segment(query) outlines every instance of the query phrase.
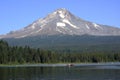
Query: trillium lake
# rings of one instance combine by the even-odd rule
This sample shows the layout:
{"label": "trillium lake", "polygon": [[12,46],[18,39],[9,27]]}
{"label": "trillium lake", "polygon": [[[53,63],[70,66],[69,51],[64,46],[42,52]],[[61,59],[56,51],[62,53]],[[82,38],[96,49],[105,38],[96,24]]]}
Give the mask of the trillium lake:
{"label": "trillium lake", "polygon": [[0,80],[120,80],[120,63],[108,63],[96,64],[92,63],[94,64],[73,64],[73,66],[69,66],[65,64],[40,64],[28,65],[24,65],[8,66],[0,66]]}

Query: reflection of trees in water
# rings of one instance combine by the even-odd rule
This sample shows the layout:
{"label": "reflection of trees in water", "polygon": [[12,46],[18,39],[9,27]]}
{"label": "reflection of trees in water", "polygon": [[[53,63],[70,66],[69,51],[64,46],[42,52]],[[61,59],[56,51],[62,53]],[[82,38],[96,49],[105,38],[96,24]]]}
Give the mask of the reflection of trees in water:
{"label": "reflection of trees in water", "polygon": [[120,78],[119,73],[120,75],[120,70],[118,69],[99,69],[94,67],[94,69],[88,66],[89,67],[69,67],[65,66],[67,67],[12,67],[4,68],[0,68],[0,80],[43,80],[41,79],[46,80],[105,80],[109,79],[114,80],[119,80]]}
{"label": "reflection of trees in water", "polygon": [[[35,78],[40,78],[51,77],[51,75],[54,75],[59,72],[56,71],[56,68],[52,67],[27,67],[29,68],[25,68],[20,71],[24,71],[20,74],[24,73],[24,76],[23,77],[28,79]],[[27,76],[29,77],[26,77]]]}
{"label": "reflection of trees in water", "polygon": [[0,73],[2,72],[2,74],[0,74],[0,77],[1,80],[7,80],[7,79],[6,75],[7,77],[9,73],[8,74],[8,69],[6,68],[7,69],[1,68],[0,69]]}

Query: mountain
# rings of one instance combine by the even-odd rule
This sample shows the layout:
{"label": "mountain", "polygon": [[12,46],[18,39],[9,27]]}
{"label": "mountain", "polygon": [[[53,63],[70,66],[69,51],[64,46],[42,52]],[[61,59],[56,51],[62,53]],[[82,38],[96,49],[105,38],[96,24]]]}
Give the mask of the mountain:
{"label": "mountain", "polygon": [[0,35],[0,38],[21,38],[34,36],[49,35],[49,36],[52,35],[84,35],[101,36],[119,36],[120,34],[120,29],[118,28],[113,27],[105,25],[99,24],[84,20],[80,18],[75,16],[67,10],[63,8],[55,10],[53,13],[52,13],[45,17],[46,18],[39,19],[35,21],[31,24],[27,26],[22,29],[16,31],[12,31],[5,35]]}
{"label": "mountain", "polygon": [[60,53],[76,53],[83,52],[87,53],[91,52],[98,52],[111,53],[115,53],[120,52],[120,29],[110,26],[99,24],[88,21],[85,20],[75,16],[67,10],[63,8],[55,10],[53,13],[50,14],[46,17],[35,21],[31,24],[21,29],[16,31],[12,31],[5,35],[1,35],[0,38],[5,40],[12,46],[26,46],[26,45],[31,47],[36,48],[48,49],[56,51]]}

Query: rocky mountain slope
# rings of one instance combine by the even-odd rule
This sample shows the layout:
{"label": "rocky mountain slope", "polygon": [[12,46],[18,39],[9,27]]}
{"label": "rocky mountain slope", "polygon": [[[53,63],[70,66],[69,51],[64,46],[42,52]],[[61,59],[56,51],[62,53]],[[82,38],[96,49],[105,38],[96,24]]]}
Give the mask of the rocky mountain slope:
{"label": "rocky mountain slope", "polygon": [[22,38],[30,36],[48,35],[87,35],[104,36],[119,36],[120,34],[120,29],[118,28],[113,27],[99,24],[87,21],[75,16],[67,10],[63,8],[55,10],[53,13],[52,13],[46,16],[45,18],[39,19],[35,21],[31,24],[21,29],[16,31],[12,31],[9,33],[5,35],[0,35],[0,38]]}

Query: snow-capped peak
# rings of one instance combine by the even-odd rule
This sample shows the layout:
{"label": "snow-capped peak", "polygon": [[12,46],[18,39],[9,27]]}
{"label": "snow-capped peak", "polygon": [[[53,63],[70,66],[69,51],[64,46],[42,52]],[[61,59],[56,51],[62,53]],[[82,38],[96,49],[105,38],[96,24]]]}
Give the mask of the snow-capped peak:
{"label": "snow-capped peak", "polygon": [[57,12],[61,12],[65,13],[69,11],[68,10],[64,8],[61,8],[56,10]]}
{"label": "snow-capped peak", "polygon": [[65,16],[63,12],[61,11],[59,11],[59,15],[61,18],[65,18]]}
{"label": "snow-capped peak", "polygon": [[84,20],[80,18],[75,16],[67,10],[65,8],[61,8],[56,10],[52,13],[51,13],[44,18],[42,18],[33,22],[33,23],[22,29],[15,31],[11,33],[11,32],[5,35],[0,36],[0,38],[21,38],[29,36],[48,35],[64,34],[71,35],[81,35],[85,34],[94,35],[106,35],[104,36],[109,35],[120,35],[120,29],[112,27],[110,27],[103,25],[87,21]]}
{"label": "snow-capped peak", "polygon": [[61,17],[59,18],[65,19],[63,18],[68,18],[70,16],[69,13],[70,15],[69,11],[64,8],[59,8],[61,9],[57,9],[54,13],[55,14],[57,14]]}

